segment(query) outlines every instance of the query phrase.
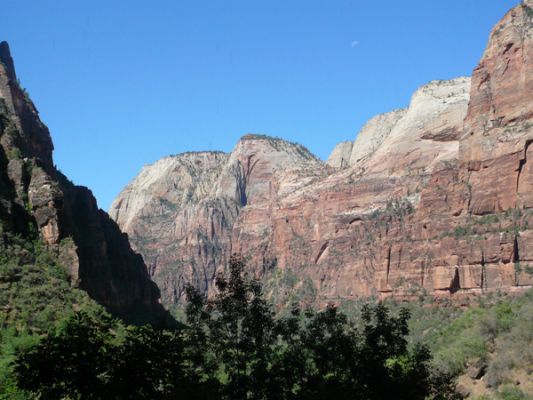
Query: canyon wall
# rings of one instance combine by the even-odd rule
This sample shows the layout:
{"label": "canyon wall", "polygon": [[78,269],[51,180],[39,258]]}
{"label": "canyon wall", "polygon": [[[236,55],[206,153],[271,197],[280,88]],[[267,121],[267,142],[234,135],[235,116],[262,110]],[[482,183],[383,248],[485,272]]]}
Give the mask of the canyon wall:
{"label": "canyon wall", "polygon": [[103,211],[98,208],[95,199],[89,189],[74,185],[54,165],[52,156],[53,146],[48,129],[41,121],[36,108],[17,78],[8,44],[3,41],[0,45],[0,222],[4,228],[29,238],[35,238],[38,234],[47,246],[58,254],[69,275],[73,286],[79,287],[114,314],[133,322],[157,322],[167,319],[168,315],[159,302],[159,290],[150,277],[140,255],[132,251],[126,235],[122,233],[115,222]]}
{"label": "canyon wall", "polygon": [[322,304],[369,296],[410,298],[421,294],[461,299],[495,290],[518,291],[533,285],[533,231],[533,170],[531,141],[533,136],[533,0],[526,0],[508,13],[492,30],[488,46],[471,79],[464,77],[446,81],[433,81],[415,91],[408,108],[376,116],[365,125],[353,143],[342,143],[334,150],[327,164],[318,160],[300,145],[259,135],[245,135],[230,154],[212,153],[185,154],[166,158],[146,168],[114,201],[109,214],[129,236],[134,248],[143,254],[154,280],[161,286],[164,303],[175,304],[183,298],[183,287],[188,281],[210,294],[216,273],[223,270],[230,254],[238,251],[247,257],[250,272],[265,279],[272,296],[284,285],[285,297]]}

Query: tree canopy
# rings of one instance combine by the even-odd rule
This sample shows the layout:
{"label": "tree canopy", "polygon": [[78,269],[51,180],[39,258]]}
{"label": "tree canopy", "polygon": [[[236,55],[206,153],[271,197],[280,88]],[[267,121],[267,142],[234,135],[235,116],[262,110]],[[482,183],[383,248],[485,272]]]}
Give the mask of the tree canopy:
{"label": "tree canopy", "polygon": [[400,399],[454,399],[451,379],[432,372],[430,366],[431,355],[424,345],[407,346],[409,312],[405,309],[394,315],[381,303],[364,307],[360,322],[357,326],[332,304],[322,311],[303,310],[295,304],[286,316],[277,317],[264,295],[259,281],[246,277],[245,261],[235,254],[230,261],[227,275],[219,275],[216,280],[217,294],[211,298],[202,297],[193,287],[188,287],[187,326],[179,330],[156,330],[148,326],[117,329],[113,323],[82,312],[77,313],[36,344],[18,352],[14,364],[15,376],[19,387],[44,399],[277,399],[359,399],[363,400]]}

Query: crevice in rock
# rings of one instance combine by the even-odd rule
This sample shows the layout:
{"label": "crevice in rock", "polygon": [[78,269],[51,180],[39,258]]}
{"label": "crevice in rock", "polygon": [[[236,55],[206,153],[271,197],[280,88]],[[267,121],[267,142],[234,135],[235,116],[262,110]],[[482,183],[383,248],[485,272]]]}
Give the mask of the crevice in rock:
{"label": "crevice in rock", "polygon": [[421,288],[423,288],[425,283],[426,274],[427,272],[431,267],[432,259],[431,261],[431,256],[428,255],[430,254],[426,254],[426,258],[424,262],[422,263],[421,268]]}
{"label": "crevice in rock", "polygon": [[484,258],[484,254],[482,252],[481,263],[481,288],[482,290],[486,290],[488,286],[487,283],[486,271],[486,267]]}
{"label": "crevice in rock", "polygon": [[510,59],[508,59],[506,63],[505,67],[501,74],[502,76],[505,75],[505,74],[508,70],[510,62]]}
{"label": "crevice in rock", "polygon": [[246,180],[248,180],[250,176],[253,171],[255,166],[259,161],[258,159],[252,162],[255,156],[255,154],[251,154],[253,155],[248,156],[247,161],[247,170],[245,176]]}
{"label": "crevice in rock", "polygon": [[506,54],[509,50],[513,47],[514,43],[508,43],[505,47],[503,52],[502,55]]}
{"label": "crevice in rock", "polygon": [[242,176],[238,176],[237,183],[238,188],[237,188],[239,196],[240,205],[243,207],[247,205],[247,201],[246,188],[247,185],[246,178],[247,177],[241,175],[241,171],[240,170],[238,174]]}
{"label": "crevice in rock", "polygon": [[518,193],[520,180],[522,171],[523,171],[523,168],[527,161],[527,152],[529,147],[533,141],[533,140],[530,139],[525,142],[523,157],[523,158],[519,160],[518,172],[517,176],[516,189],[516,193]]}
{"label": "crevice in rock", "polygon": [[250,177],[256,165],[259,161],[259,159],[253,161],[255,154],[253,154],[247,157],[245,169],[243,166],[243,176],[241,180],[240,178],[238,183],[239,187],[240,195],[240,201],[242,207],[246,206],[248,201],[248,197],[246,193],[246,189],[249,183]]}
{"label": "crevice in rock", "polygon": [[324,253],[328,247],[329,243],[329,241],[326,241],[321,247],[318,253],[316,258],[315,259],[315,264],[317,264]]}
{"label": "crevice in rock", "polygon": [[451,283],[450,288],[450,293],[453,294],[457,292],[460,288],[460,282],[458,266],[457,268],[456,266],[454,276]]}
{"label": "crevice in rock", "polygon": [[399,271],[400,269],[400,268],[402,257],[402,247],[400,247],[399,251],[398,262],[397,267]]}
{"label": "crevice in rock", "polygon": [[389,245],[388,252],[387,260],[386,277],[386,283],[388,286],[389,279],[390,267],[391,255],[391,251],[392,247],[390,246]]}
{"label": "crevice in rock", "polygon": [[513,250],[513,254],[512,261],[515,262],[519,262],[520,259],[519,254],[518,240],[518,236],[515,236],[514,239]]}

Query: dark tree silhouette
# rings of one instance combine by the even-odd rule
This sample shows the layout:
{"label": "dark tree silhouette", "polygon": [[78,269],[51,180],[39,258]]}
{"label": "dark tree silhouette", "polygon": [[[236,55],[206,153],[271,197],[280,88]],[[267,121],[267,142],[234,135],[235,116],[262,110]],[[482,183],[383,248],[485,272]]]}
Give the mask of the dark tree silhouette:
{"label": "dark tree silhouette", "polygon": [[16,361],[15,374],[20,388],[39,394],[42,400],[68,398],[99,399],[106,393],[106,384],[109,366],[113,364],[112,357],[107,351],[110,346],[109,321],[95,320],[85,313],[77,313],[59,328],[57,333],[44,338],[38,345],[34,346],[19,354]]}
{"label": "dark tree silhouette", "polygon": [[286,317],[275,317],[272,307],[264,298],[260,281],[246,277],[245,264],[241,256],[233,255],[226,275],[216,277],[217,294],[209,300],[191,287],[187,288],[187,326],[179,331],[156,330],[147,326],[116,329],[117,322],[78,313],[64,323],[56,333],[42,339],[39,344],[18,353],[14,368],[19,387],[46,399],[74,398],[79,399],[169,399],[296,400],[325,399],[397,400],[454,399],[453,381],[448,377],[432,372],[430,366],[431,356],[427,348],[421,345],[407,346],[409,312],[402,310],[396,317],[381,303],[363,307],[361,319],[357,325],[331,305],[319,312],[293,307]]}

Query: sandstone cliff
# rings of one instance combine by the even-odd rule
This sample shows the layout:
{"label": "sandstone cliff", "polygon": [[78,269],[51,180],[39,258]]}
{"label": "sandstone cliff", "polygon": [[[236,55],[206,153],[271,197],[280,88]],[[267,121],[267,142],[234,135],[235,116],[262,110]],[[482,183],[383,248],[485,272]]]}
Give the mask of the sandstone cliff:
{"label": "sandstone cliff", "polygon": [[146,320],[155,321],[159,318],[166,318],[166,313],[159,303],[159,291],[149,276],[141,256],[131,250],[127,238],[105,212],[99,209],[92,194],[87,188],[74,185],[54,167],[52,156],[53,145],[47,128],[41,121],[34,105],[19,83],[7,43],[1,42],[0,47],[0,221],[6,228],[30,237],[37,231],[50,248],[56,250],[67,270],[73,284],[88,292],[90,296],[116,314],[130,320]]}
{"label": "sandstone cliff", "polygon": [[[165,302],[172,304],[183,298],[185,283],[192,283],[204,292],[211,288],[216,272],[226,264],[232,252],[232,232],[235,223],[243,209],[250,215],[259,211],[255,205],[270,202],[277,190],[289,193],[314,179],[315,174],[324,170],[324,166],[302,146],[260,135],[245,135],[230,154],[209,152],[187,153],[165,158],[143,169],[112,204],[110,214],[128,235],[135,249],[142,253],[153,277],[161,289]],[[268,227],[257,224],[252,228],[258,232]],[[285,177],[281,182],[276,181],[279,173]]]}
{"label": "sandstone cliff", "polygon": [[349,166],[350,157],[352,152],[353,142],[347,141],[338,143],[328,158],[327,164],[335,168],[344,168]]}
{"label": "sandstone cliff", "polygon": [[[197,180],[187,185],[188,175],[179,168],[162,171],[157,162],[128,186],[115,202],[110,213],[149,262],[154,279],[164,289],[164,301],[175,304],[182,296],[183,284],[188,281],[209,292],[215,272],[222,269],[230,252],[241,252],[249,258],[249,269],[269,282],[270,294],[319,303],[338,301],[372,295],[410,297],[422,294],[462,298],[497,289],[513,291],[531,287],[533,233],[529,228],[533,222],[533,170],[530,158],[533,121],[533,43],[533,0],[527,0],[509,12],[494,29],[482,59],[472,77],[430,82],[415,92],[408,108],[377,116],[367,123],[353,144],[343,144],[331,155],[329,168],[300,147],[281,140],[255,136],[245,136],[230,155],[220,155],[207,166],[195,162]],[[186,204],[180,201],[189,192],[195,193],[195,201]],[[189,156],[183,155],[167,161],[182,165]],[[173,205],[163,210],[159,204],[169,200]],[[152,183],[148,194],[135,195]],[[142,205],[148,196],[152,205]],[[198,190],[205,185],[212,190]]]}

